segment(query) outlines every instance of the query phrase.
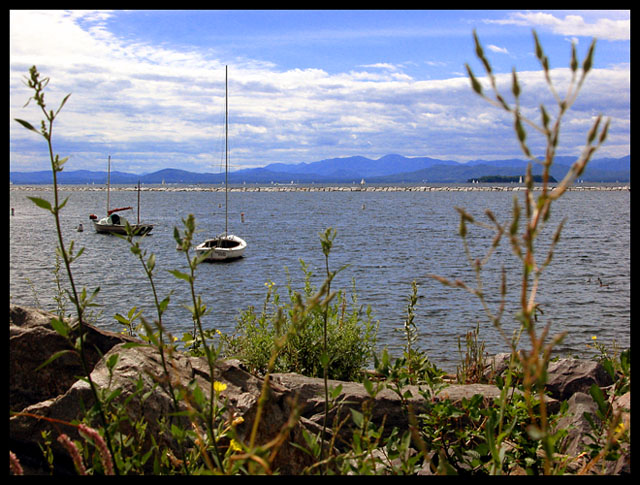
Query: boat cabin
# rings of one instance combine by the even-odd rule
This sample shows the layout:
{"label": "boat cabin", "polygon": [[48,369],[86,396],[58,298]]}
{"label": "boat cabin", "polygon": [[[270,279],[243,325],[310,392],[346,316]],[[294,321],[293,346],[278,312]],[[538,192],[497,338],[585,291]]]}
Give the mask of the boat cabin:
{"label": "boat cabin", "polygon": [[240,246],[240,242],[236,240],[221,237],[213,239],[208,239],[201,245],[205,248],[211,249],[216,248],[231,249]]}

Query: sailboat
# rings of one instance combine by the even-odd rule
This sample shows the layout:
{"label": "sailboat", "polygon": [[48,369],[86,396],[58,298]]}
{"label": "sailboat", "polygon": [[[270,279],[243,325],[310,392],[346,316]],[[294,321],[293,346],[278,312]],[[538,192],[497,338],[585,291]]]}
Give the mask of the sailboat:
{"label": "sailboat", "polygon": [[226,65],[225,70],[225,229],[224,233],[212,238],[207,239],[203,242],[195,247],[195,251],[197,255],[202,257],[204,261],[226,261],[236,259],[242,257],[247,244],[243,239],[235,235],[228,233],[228,156],[229,152],[228,145],[228,70]]}
{"label": "sailboat", "polygon": [[[126,229],[127,219],[116,212],[127,210],[131,210],[132,206],[110,209],[110,155],[108,161],[107,194],[107,216],[98,220],[97,216],[94,213],[89,216],[97,233],[114,234],[127,234]],[[136,236],[141,236],[149,233],[154,228],[153,224],[140,223],[140,215],[139,211],[140,201],[140,182],[138,182],[138,199],[137,224],[130,224],[132,230],[132,234]]]}

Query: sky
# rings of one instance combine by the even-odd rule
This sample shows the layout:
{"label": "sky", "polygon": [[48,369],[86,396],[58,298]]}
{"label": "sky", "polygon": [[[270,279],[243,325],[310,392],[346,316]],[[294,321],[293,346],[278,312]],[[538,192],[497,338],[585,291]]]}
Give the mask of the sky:
{"label": "sky", "polygon": [[[581,65],[593,38],[597,39],[593,66],[571,110],[563,118],[558,155],[579,156],[592,123],[599,114],[612,119],[608,139],[594,158],[627,156],[630,152],[630,11],[394,10],[88,10],[78,11],[11,10],[10,15],[10,171],[34,171],[51,169],[46,141],[13,120],[20,117],[38,127],[43,116],[34,102],[24,105],[33,93],[24,83],[32,64],[50,81],[44,94],[48,109],[56,110],[65,95],[72,94],[54,122],[53,151],[68,160],[64,170],[105,170],[110,155],[113,169],[142,175],[166,168],[219,173],[224,157],[225,69],[228,65],[229,157],[232,169],[262,167],[272,163],[309,163],[328,158],[359,156],[375,159],[390,154],[465,162],[480,159],[525,158],[514,135],[512,116],[473,93],[465,65],[469,65],[488,93],[492,93],[482,63],[475,57],[474,29],[496,76],[498,89],[510,104],[512,70],[516,69],[522,92],[520,103],[522,114],[539,124],[541,103],[555,117],[558,104],[536,57],[532,30],[536,32],[550,64],[550,76],[557,96],[564,97],[569,85],[572,42]],[[527,143],[534,154],[543,153],[546,140],[533,129],[527,129]]]}

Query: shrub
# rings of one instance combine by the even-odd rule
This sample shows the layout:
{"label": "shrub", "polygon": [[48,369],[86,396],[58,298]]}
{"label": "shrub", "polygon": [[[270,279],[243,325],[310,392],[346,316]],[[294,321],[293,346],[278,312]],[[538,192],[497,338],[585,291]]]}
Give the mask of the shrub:
{"label": "shrub", "polygon": [[323,377],[323,345],[325,314],[326,308],[326,353],[329,357],[328,378],[342,380],[360,380],[360,372],[371,360],[376,346],[378,322],[373,320],[371,309],[359,306],[354,283],[349,295],[343,289],[335,293],[326,305],[315,304],[293,332],[291,316],[293,307],[299,302],[312,299],[319,290],[312,283],[313,274],[304,261],[300,260],[301,269],[304,274],[304,288],[300,291],[293,290],[290,279],[287,286],[289,301],[283,302],[274,283],[269,281],[265,284],[267,291],[262,309],[259,314],[252,305],[242,312],[231,336],[222,336],[224,356],[239,358],[253,373],[264,374],[277,338],[289,333],[289,337],[276,359],[274,370],[278,372],[294,372],[313,377]]}

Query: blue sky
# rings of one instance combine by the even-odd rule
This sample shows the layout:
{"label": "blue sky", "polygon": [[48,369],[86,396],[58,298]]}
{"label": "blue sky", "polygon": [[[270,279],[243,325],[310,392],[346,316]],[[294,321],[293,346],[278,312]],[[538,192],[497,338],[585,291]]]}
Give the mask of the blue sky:
{"label": "blue sky", "polygon": [[[597,156],[621,157],[630,153],[630,11],[388,10],[267,10],[70,11],[15,10],[10,12],[10,171],[36,171],[50,168],[44,140],[15,123],[14,118],[26,119],[36,125],[42,117],[33,103],[23,106],[32,93],[23,83],[30,66],[35,64],[43,76],[51,78],[45,100],[54,109],[67,93],[72,94],[56,122],[54,151],[69,158],[65,170],[105,170],[107,155],[112,157],[113,169],[142,174],[165,168],[178,168],[196,172],[219,172],[224,143],[224,65],[229,65],[230,156],[233,169],[257,167],[273,163],[308,163],[327,158],[360,155],[375,159],[393,152],[409,157],[426,156],[463,162],[476,159],[524,158],[513,134],[511,117],[473,94],[464,66],[468,63],[480,79],[485,72],[475,56],[472,32],[476,30],[506,98],[510,99],[511,70],[517,69],[523,92],[521,101],[523,114],[538,122],[540,102],[552,113],[556,107],[534,53],[532,28],[537,32],[550,63],[552,80],[561,96],[567,89],[571,46],[574,42],[581,62],[594,36],[597,40],[594,67],[562,128],[559,155],[578,155],[594,118],[600,113],[611,118],[610,136]],[[534,153],[541,151],[545,142],[531,130],[527,138]]]}

